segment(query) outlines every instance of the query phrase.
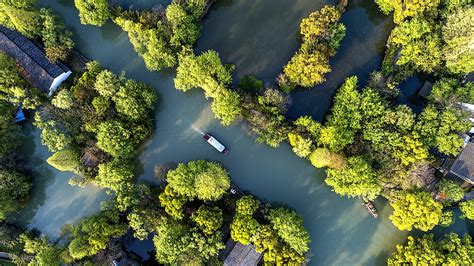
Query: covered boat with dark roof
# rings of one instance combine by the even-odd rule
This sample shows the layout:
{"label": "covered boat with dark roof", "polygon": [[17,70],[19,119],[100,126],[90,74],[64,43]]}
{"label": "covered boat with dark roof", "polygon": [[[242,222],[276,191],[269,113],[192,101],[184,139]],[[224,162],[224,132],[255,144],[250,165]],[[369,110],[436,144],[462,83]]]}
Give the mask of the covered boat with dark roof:
{"label": "covered boat with dark roof", "polygon": [[3,26],[0,26],[0,50],[14,59],[22,69],[21,74],[32,86],[46,93],[50,96],[59,86],[63,81],[67,79],[72,72],[63,64],[60,62],[56,63],[52,63],[47,59],[43,48],[37,43],[27,38],[16,31],[11,30]]}

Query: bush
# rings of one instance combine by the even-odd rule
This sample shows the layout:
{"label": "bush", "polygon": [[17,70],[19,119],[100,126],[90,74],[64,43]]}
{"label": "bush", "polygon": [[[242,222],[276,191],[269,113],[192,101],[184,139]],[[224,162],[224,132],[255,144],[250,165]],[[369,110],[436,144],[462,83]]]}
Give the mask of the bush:
{"label": "bush", "polygon": [[333,152],[326,148],[318,148],[312,152],[309,158],[311,162],[316,168],[320,168],[327,167],[333,169],[337,169],[339,170],[344,168],[346,164],[346,161],[343,155]]}
{"label": "bush", "polygon": [[470,201],[461,202],[459,205],[461,212],[462,210],[462,214],[461,218],[466,218],[472,220],[474,220],[474,200],[468,200]]}
{"label": "bush", "polygon": [[76,150],[72,149],[65,149],[55,153],[47,159],[48,164],[49,164],[60,171],[64,171],[77,172],[80,165],[80,164],[79,158],[80,156]]}
{"label": "bush", "polygon": [[440,181],[439,187],[439,191],[445,195],[449,199],[453,201],[457,201],[461,200],[464,196],[464,192],[462,188],[455,182],[450,180],[444,179]]}

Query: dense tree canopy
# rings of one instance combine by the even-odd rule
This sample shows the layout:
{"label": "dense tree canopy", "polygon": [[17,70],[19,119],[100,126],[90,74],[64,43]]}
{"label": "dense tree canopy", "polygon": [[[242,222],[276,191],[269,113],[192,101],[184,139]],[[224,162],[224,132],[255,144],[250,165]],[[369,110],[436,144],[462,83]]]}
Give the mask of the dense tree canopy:
{"label": "dense tree canopy", "polygon": [[449,71],[455,74],[466,74],[474,71],[474,49],[472,49],[472,45],[474,42],[474,7],[470,6],[466,6],[449,14],[447,20],[442,29],[442,35],[443,39],[446,44],[443,50],[444,58],[446,62],[446,66]]}
{"label": "dense tree canopy", "polygon": [[117,212],[113,210],[105,210],[100,213],[84,219],[78,224],[73,225],[71,231],[71,240],[68,246],[70,256],[75,259],[81,259],[87,256],[90,256],[95,254],[101,250],[105,249],[112,237],[119,237],[125,234],[128,228],[127,225],[120,221],[120,218]]}
{"label": "dense tree canopy", "polygon": [[462,213],[462,217],[465,218],[472,220],[474,220],[474,200],[470,200],[466,201],[459,203],[459,206]]}
{"label": "dense tree canopy", "polygon": [[303,225],[303,219],[296,212],[282,208],[278,208],[269,212],[268,218],[273,228],[282,239],[285,242],[294,250],[299,254],[302,255],[309,250],[308,246],[310,242],[309,235],[305,229]]}
{"label": "dense tree canopy", "polygon": [[168,172],[167,179],[168,184],[172,187],[174,191],[191,199],[196,198],[203,200],[212,201],[220,199],[225,192],[230,188],[230,179],[227,172],[219,163],[213,162],[209,162],[202,160],[198,160],[196,161],[192,161],[186,164],[179,164],[177,168]]}
{"label": "dense tree canopy", "polygon": [[289,91],[297,85],[308,88],[321,83],[325,81],[324,75],[331,71],[329,64],[329,58],[335,54],[340,42],[345,34],[345,29],[344,25],[338,22],[342,14],[341,10],[335,7],[329,6],[325,6],[320,11],[316,11],[310,14],[308,18],[303,19],[300,25],[300,31],[303,41],[301,47],[291,59],[289,63],[284,67],[283,71],[284,75],[280,77],[279,83],[284,90]]}
{"label": "dense tree canopy", "polygon": [[393,11],[394,13],[394,20],[396,23],[400,23],[407,18],[412,17],[416,17],[433,12],[435,12],[440,2],[439,0],[416,1],[400,0],[376,0],[376,2],[383,13],[388,14]]}
{"label": "dense tree canopy", "polygon": [[31,181],[29,177],[25,175],[14,170],[9,170],[0,168],[0,222],[6,218],[6,215],[17,209],[24,200],[27,197],[31,187]]}
{"label": "dense tree canopy", "polygon": [[443,239],[437,242],[433,240],[433,235],[430,234],[417,238],[408,235],[408,242],[404,245],[397,245],[397,250],[388,260],[388,265],[398,265],[402,264],[421,265],[468,265],[474,263],[473,259],[474,247],[471,236],[467,234],[461,238],[455,233],[445,234]]}
{"label": "dense tree canopy", "polygon": [[414,228],[424,231],[428,231],[438,224],[442,215],[442,205],[434,200],[428,192],[420,191],[416,192],[403,192],[398,199],[390,201],[391,206],[394,208],[394,212],[389,218],[398,229],[411,231]]}
{"label": "dense tree canopy", "polygon": [[75,7],[78,9],[79,13],[80,20],[82,24],[88,24],[96,26],[100,26],[104,25],[106,21],[110,18],[111,14],[109,7],[108,0],[74,0]]}

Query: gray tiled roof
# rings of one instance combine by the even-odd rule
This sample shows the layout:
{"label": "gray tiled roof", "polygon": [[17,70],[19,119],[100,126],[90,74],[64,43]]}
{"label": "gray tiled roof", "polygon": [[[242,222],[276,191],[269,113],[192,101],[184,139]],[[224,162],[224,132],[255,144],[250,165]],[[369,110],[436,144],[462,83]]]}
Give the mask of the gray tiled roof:
{"label": "gray tiled roof", "polygon": [[0,50],[7,54],[16,60],[16,61],[24,71],[21,73],[28,82],[33,86],[45,92],[48,92],[53,80],[60,75],[70,70],[61,63],[54,64],[48,61],[42,48],[29,39],[17,32],[4,27],[0,25]]}
{"label": "gray tiled roof", "polygon": [[[252,265],[256,266],[261,259],[262,258],[262,254],[256,251],[253,245],[243,245],[237,242],[230,253],[224,261],[224,266],[252,266]],[[233,240],[230,239],[226,245],[234,244]]]}
{"label": "gray tiled roof", "polygon": [[461,178],[467,182],[474,184],[474,143],[469,142],[464,148],[454,163],[451,168],[451,172],[457,176]]}

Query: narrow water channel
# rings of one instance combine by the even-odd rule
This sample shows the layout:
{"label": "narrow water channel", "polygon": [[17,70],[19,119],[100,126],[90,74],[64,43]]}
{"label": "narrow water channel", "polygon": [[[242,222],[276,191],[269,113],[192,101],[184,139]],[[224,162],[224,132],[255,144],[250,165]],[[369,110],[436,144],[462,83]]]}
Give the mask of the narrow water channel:
{"label": "narrow water channel", "polygon": [[[265,201],[294,208],[304,217],[305,225],[311,236],[311,265],[342,265],[383,264],[395,245],[404,241],[407,234],[396,229],[387,218],[392,208],[381,199],[376,204],[380,214],[380,219],[374,220],[361,205],[359,200],[343,198],[332,192],[324,182],[325,174],[294,154],[286,143],[276,150],[257,143],[242,125],[221,127],[210,110],[210,105],[199,89],[184,93],[175,90],[173,83],[174,71],[149,72],[130,44],[126,34],[110,22],[101,28],[80,25],[77,13],[70,0],[40,0],[41,5],[51,7],[64,18],[68,27],[73,30],[76,47],[89,58],[100,61],[103,66],[117,73],[125,71],[128,77],[150,84],[158,91],[160,98],[156,115],[156,132],[142,147],[137,162],[140,179],[153,181],[153,166],[202,159],[219,161],[228,169],[234,182],[242,189],[250,192]],[[235,80],[244,75],[251,74],[271,83],[298,47],[299,22],[311,12],[320,8],[326,3],[321,0],[219,0],[203,22],[203,33],[197,47],[199,51],[213,49],[219,52],[224,62],[236,64]],[[326,83],[311,90],[298,90],[292,94],[293,104],[290,110],[290,118],[309,113],[321,121],[330,105],[332,96],[340,83],[349,75],[358,75],[362,85],[371,71],[379,67],[384,45],[391,26],[388,19],[381,16],[371,0],[353,0],[343,18],[347,28],[347,34],[337,55],[331,61],[333,71],[327,77]],[[34,166],[36,185],[30,204],[17,215],[17,220],[34,227],[53,238],[58,236],[61,225],[72,222],[98,210],[100,201],[106,198],[103,192],[91,187],[77,188],[67,185],[67,179],[72,175],[59,172],[49,167],[45,161],[50,154],[40,143],[38,131],[29,127],[30,137],[23,146],[29,157],[29,163]],[[210,132],[230,148],[230,153],[225,157],[215,151],[202,140],[199,130]],[[165,5],[170,1],[122,1],[138,8],[149,8],[158,3]],[[458,232],[467,232],[466,222],[460,221],[452,227]]]}

